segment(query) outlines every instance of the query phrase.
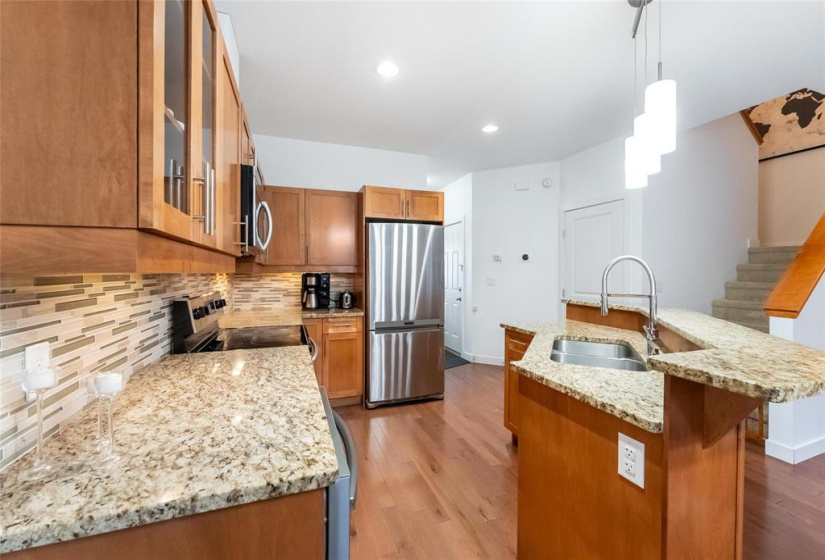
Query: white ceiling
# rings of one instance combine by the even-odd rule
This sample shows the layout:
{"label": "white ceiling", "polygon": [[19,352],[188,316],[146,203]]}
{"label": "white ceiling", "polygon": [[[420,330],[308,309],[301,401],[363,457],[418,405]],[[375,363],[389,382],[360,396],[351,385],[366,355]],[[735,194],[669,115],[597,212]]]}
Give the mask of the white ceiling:
{"label": "white ceiling", "polygon": [[[218,0],[218,9],[231,14],[241,58],[242,94],[254,133],[377,148],[428,155],[432,182],[440,187],[470,171],[559,159],[631,131],[633,44],[629,34],[634,12],[624,0],[575,2],[301,2]],[[679,2],[666,0],[663,10],[663,52],[665,76],[678,80],[680,128],[695,126],[804,86],[825,91],[825,2]],[[657,0],[650,11],[649,34],[651,39],[650,78],[655,76]],[[399,65],[401,74],[389,81],[377,75],[374,67],[385,58]],[[501,127],[498,133],[486,136],[479,128],[492,121]],[[644,42],[639,42],[640,64]]]}

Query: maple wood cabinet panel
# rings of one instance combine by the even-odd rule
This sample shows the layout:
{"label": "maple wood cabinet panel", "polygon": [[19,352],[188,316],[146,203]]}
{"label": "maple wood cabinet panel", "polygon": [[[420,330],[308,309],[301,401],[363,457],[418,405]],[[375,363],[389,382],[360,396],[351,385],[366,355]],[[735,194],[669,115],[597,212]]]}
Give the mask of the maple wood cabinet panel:
{"label": "maple wood cabinet panel", "polygon": [[444,192],[428,191],[371,186],[364,186],[361,191],[363,198],[363,210],[365,218],[370,218],[442,223],[444,218]]}
{"label": "maple wood cabinet panel", "polygon": [[364,197],[364,214],[366,218],[406,219],[406,199],[405,190],[401,189],[373,186],[364,186],[362,190]]}
{"label": "maple wood cabinet panel", "polygon": [[0,224],[86,226],[133,228],[137,225],[136,197],[138,129],[138,10],[135,2],[104,2],[98,3],[40,1],[0,3],[0,193]]}
{"label": "maple wood cabinet panel", "polygon": [[357,235],[358,223],[358,193],[351,192],[316,190],[307,189],[305,194],[306,200],[306,265],[358,265]]}
{"label": "maple wood cabinet panel", "polygon": [[505,362],[504,366],[505,376],[504,401],[504,425],[517,439],[519,424],[519,394],[518,389],[519,373],[511,369],[510,363],[522,359],[533,337],[510,329],[505,329]]}
{"label": "maple wood cabinet panel", "polygon": [[309,335],[317,344],[319,351],[315,364],[316,377],[320,385],[324,386],[334,406],[359,403],[364,391],[364,356],[363,317],[348,317],[346,318],[304,319],[303,323],[307,328]]}
{"label": "maple wood cabinet panel", "polygon": [[219,119],[217,143],[218,153],[215,187],[217,191],[214,197],[217,207],[216,214],[218,218],[215,228],[218,239],[218,248],[238,256],[241,250],[240,229],[240,195],[242,106],[227,50],[222,46],[219,61],[218,84],[218,113]]}
{"label": "maple wood cabinet panel", "polygon": [[444,193],[435,191],[406,190],[405,193],[406,206],[405,211],[405,218],[408,220],[434,222],[443,222],[444,216]]}
{"label": "maple wood cabinet panel", "polygon": [[262,197],[268,204],[273,216],[273,227],[272,238],[267,250],[259,255],[259,263],[269,265],[298,265],[305,264],[306,252],[305,217],[305,189],[286,187],[273,187],[265,186],[263,190]]}

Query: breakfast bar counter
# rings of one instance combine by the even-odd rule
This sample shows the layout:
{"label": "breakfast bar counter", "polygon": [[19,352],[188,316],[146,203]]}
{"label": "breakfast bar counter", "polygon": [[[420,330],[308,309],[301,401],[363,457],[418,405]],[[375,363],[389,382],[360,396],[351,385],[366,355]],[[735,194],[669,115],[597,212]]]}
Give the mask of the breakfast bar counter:
{"label": "breakfast bar counter", "polygon": [[[785,402],[825,392],[825,353],[692,311],[660,308],[658,320],[660,354],[648,356],[643,328],[648,314],[638,306],[611,305],[608,315],[602,317],[598,303],[567,301],[567,320],[555,323],[505,324],[507,391],[517,391],[517,417],[507,427],[516,427],[519,449],[518,554],[525,557],[546,556],[565,558],[742,558],[745,417],[765,401]],[[639,368],[635,371],[561,362],[550,357],[557,340],[621,345],[636,351]],[[516,384],[509,381],[512,372],[517,376]]]}

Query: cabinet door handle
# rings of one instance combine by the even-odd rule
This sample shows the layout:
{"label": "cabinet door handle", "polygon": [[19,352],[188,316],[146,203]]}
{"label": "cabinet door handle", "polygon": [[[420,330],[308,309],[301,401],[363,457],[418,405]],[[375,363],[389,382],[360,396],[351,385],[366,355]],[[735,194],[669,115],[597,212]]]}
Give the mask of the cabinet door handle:
{"label": "cabinet door handle", "polygon": [[410,207],[410,203],[409,199],[407,199],[406,204],[406,216],[407,218],[410,216],[410,212],[409,207]]}
{"label": "cabinet door handle", "polygon": [[205,207],[208,194],[208,174],[206,178],[200,178],[196,177],[192,179],[194,183],[199,183],[203,187],[203,191],[202,206],[204,209],[203,214],[199,215],[193,215],[191,219],[204,222],[204,230],[207,234],[207,221],[208,219],[206,207]]}
{"label": "cabinet door handle", "polygon": [[305,245],[305,263],[303,264],[309,264],[308,251],[308,245]]}
{"label": "cabinet door handle", "polygon": [[216,211],[216,178],[215,169],[210,166],[210,177],[211,199],[210,210],[211,208],[210,233],[211,235],[215,235]]}

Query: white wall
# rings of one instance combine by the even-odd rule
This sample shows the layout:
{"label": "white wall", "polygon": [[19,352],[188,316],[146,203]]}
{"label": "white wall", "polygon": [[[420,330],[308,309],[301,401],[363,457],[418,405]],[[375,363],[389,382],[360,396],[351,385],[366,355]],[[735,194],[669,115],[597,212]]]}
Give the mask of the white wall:
{"label": "white wall", "polygon": [[[662,157],[662,172],[650,178],[648,188],[631,191],[624,188],[624,139],[616,139],[566,158],[561,163],[562,203],[565,210],[621,198],[625,200],[625,246],[630,253],[639,255],[649,262],[659,282],[660,306],[683,307],[710,314],[712,299],[723,297],[725,281],[735,279],[736,264],[746,262],[748,238],[757,238],[758,165],[756,144],[738,113],[678,134],[676,151]],[[632,283],[637,286],[645,282],[637,273]]]}
{"label": "white wall", "polygon": [[465,359],[472,360],[472,329],[470,328],[472,316],[473,286],[472,282],[473,260],[473,234],[472,189],[473,181],[472,174],[468,174],[444,188],[445,198],[445,222],[446,226],[463,220],[465,241],[464,254],[463,312],[462,323],[463,329],[462,354]]}
{"label": "white wall", "polygon": [[[472,306],[478,310],[470,315],[471,351],[476,361],[487,363],[503,363],[503,333],[499,323],[509,321],[554,320],[558,318],[559,222],[559,166],[557,162],[480,171],[472,174],[472,251],[473,257],[472,280]],[[542,178],[550,178],[554,185],[549,189],[542,186]],[[515,191],[515,182],[526,183],[528,190]],[[526,252],[531,259],[525,262],[520,257]],[[494,262],[494,255],[501,255],[501,262]]]}
{"label": "white wall", "polygon": [[[768,438],[765,445],[766,454],[790,463],[795,464],[825,452],[825,393],[817,396],[787,403],[769,403],[769,416],[770,420]],[[770,333],[820,350],[825,350],[825,277],[823,277],[814,291],[797,319],[770,318]]]}
{"label": "white wall", "polygon": [[287,186],[352,191],[357,191],[365,184],[423,189],[427,190],[427,156],[423,155],[399,152],[254,134],[255,146],[267,185]]}
{"label": "white wall", "polygon": [[737,264],[747,262],[748,239],[758,237],[758,146],[740,116],[736,114],[683,132],[678,137],[676,151],[663,157],[661,173],[649,178],[649,186],[643,190],[643,223],[642,254],[656,274],[660,285],[660,306],[686,308],[710,314],[712,299],[724,298],[724,283],[735,278]]}

